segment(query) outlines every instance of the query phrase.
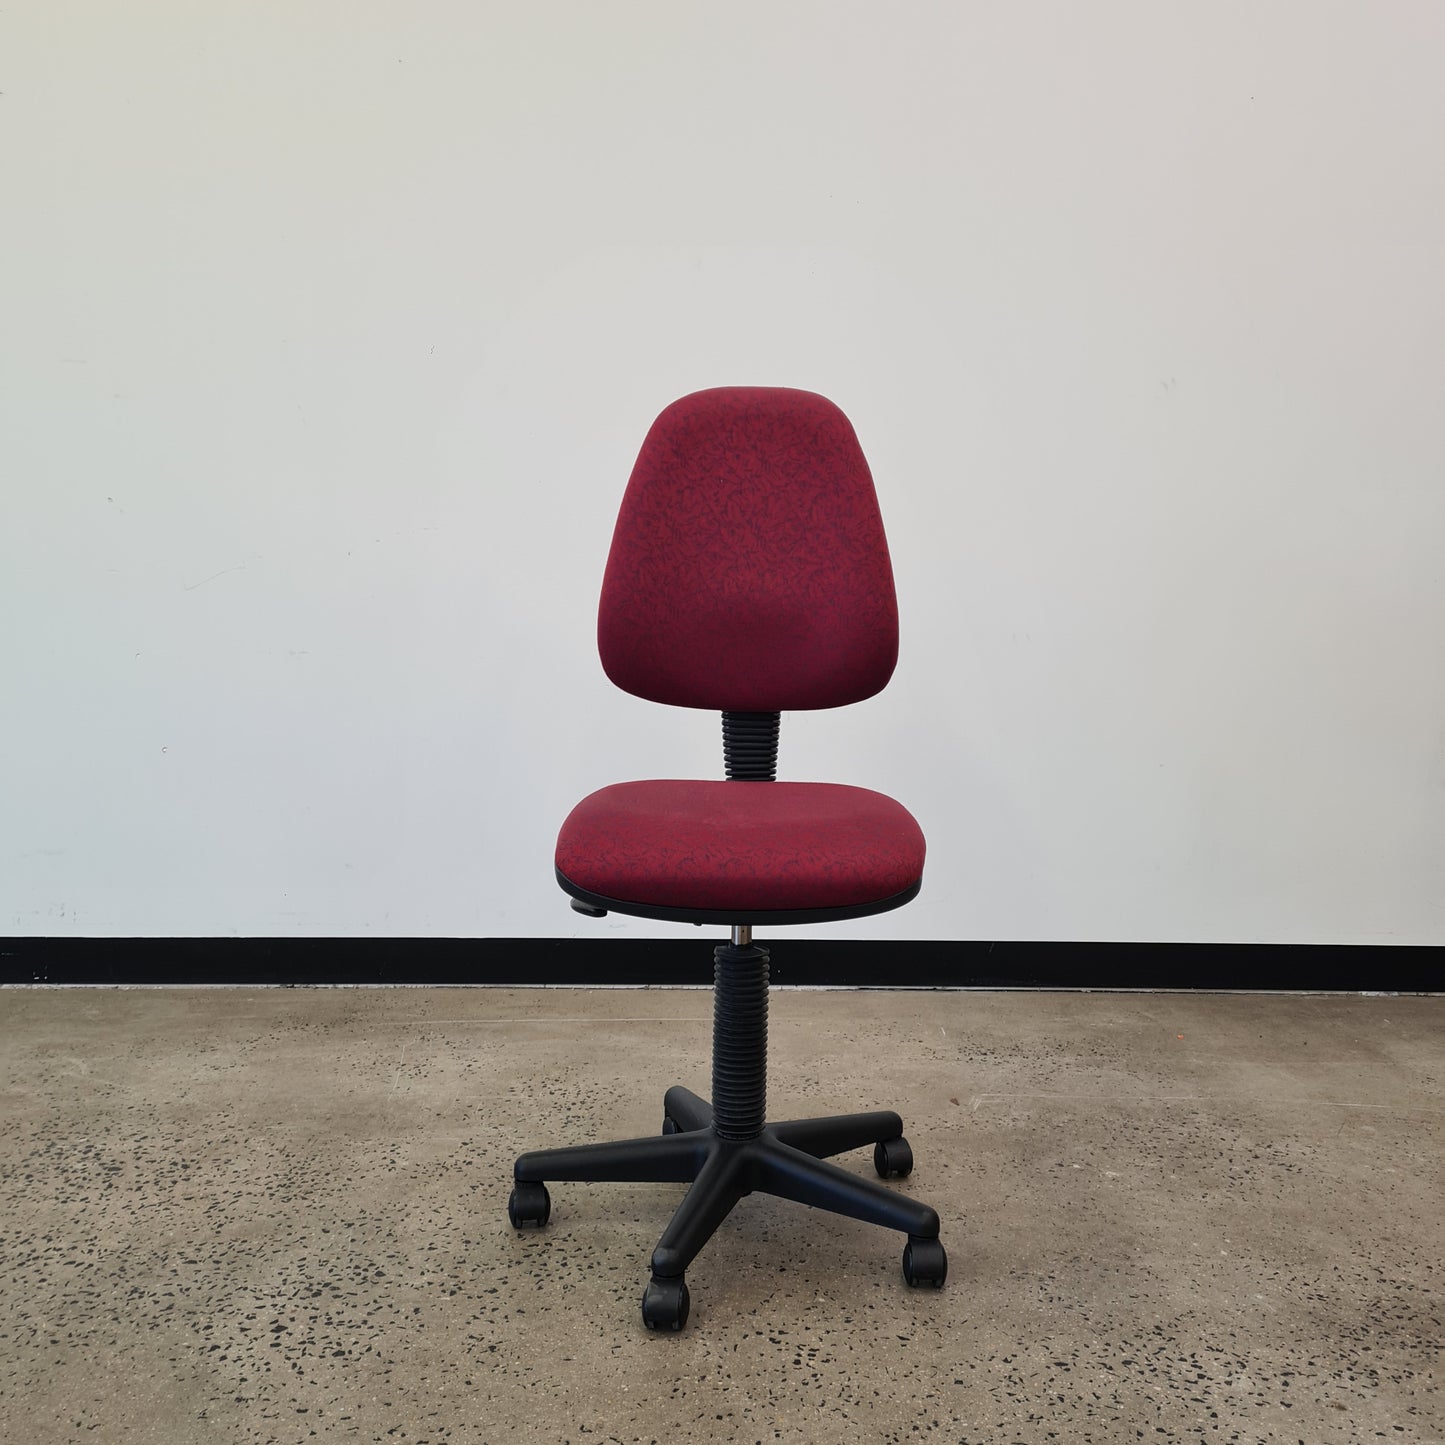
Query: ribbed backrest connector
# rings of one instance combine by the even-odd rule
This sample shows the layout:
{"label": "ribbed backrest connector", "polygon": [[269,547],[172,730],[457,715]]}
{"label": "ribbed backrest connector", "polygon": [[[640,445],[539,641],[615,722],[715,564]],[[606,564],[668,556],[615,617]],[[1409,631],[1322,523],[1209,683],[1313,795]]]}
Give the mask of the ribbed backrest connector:
{"label": "ribbed backrest connector", "polygon": [[775,781],[780,729],[780,713],[722,711],[722,726],[725,769],[727,780]]}

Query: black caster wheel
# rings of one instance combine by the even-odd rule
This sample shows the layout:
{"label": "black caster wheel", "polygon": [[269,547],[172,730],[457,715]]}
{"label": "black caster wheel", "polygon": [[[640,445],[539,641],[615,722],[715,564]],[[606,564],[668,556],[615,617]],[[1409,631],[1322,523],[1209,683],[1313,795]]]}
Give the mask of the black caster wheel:
{"label": "black caster wheel", "polygon": [[910,1237],[904,1251],[902,1268],[905,1281],[911,1287],[929,1286],[942,1289],[947,1275],[947,1254],[938,1238],[926,1239]]}
{"label": "black caster wheel", "polygon": [[690,1295],[683,1277],[663,1278],[653,1275],[646,1287],[642,1299],[642,1317],[647,1328],[654,1331],[680,1331],[686,1323],[690,1308]]}
{"label": "black caster wheel", "polygon": [[874,1162],[877,1173],[883,1178],[908,1176],[913,1166],[913,1157],[910,1145],[905,1138],[899,1137],[894,1139],[882,1141],[875,1145]]}
{"label": "black caster wheel", "polygon": [[540,1228],[546,1224],[550,1215],[550,1197],[545,1185],[539,1182],[517,1182],[508,1200],[508,1214],[513,1227],[520,1230],[529,1226]]}
{"label": "black caster wheel", "polygon": [[665,1115],[662,1127],[662,1133],[664,1136],[676,1134],[681,1132],[678,1124],[669,1116]]}

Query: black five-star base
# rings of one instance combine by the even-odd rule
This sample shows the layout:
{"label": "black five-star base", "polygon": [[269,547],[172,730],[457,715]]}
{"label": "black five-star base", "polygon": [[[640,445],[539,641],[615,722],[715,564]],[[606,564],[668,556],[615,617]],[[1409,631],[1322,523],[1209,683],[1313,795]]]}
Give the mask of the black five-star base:
{"label": "black five-star base", "polygon": [[906,1177],[914,1162],[897,1113],[884,1111],[771,1123],[764,1123],[768,954],[761,947],[726,945],[716,948],[713,1082],[714,1104],[677,1085],[665,1092],[663,1134],[636,1139],[529,1152],[517,1158],[508,1210],[514,1228],[545,1225],[551,1204],[544,1181],[686,1182],[692,1185],[652,1253],[652,1276],[642,1298],[643,1321],[653,1330],[679,1330],[686,1323],[690,1302],[684,1272],[740,1198],[758,1190],[906,1233],[902,1272],[909,1286],[943,1286],[948,1268],[935,1210],[825,1161],[830,1156],[873,1143],[875,1168],[882,1177]]}

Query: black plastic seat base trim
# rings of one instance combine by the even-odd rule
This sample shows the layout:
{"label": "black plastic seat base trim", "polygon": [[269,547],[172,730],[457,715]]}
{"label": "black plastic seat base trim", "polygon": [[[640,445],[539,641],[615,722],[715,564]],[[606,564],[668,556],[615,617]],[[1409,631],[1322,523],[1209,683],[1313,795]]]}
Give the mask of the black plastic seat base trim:
{"label": "black plastic seat base trim", "polygon": [[887,912],[905,905],[917,896],[921,888],[921,879],[906,890],[879,900],[838,907],[794,910],[718,909],[687,909],[611,898],[580,887],[557,869],[555,875],[559,886],[573,898],[595,909],[673,922],[725,925],[748,924],[754,927],[782,926],[847,920]]}

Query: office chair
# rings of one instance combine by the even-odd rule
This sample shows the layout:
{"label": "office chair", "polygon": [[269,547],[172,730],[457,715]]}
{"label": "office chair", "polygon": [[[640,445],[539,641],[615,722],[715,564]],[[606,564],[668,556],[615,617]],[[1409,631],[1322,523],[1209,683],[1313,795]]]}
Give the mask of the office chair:
{"label": "office chair", "polygon": [[891,564],[869,469],[847,417],[823,397],[788,388],[720,388],[687,395],[660,414],[644,441],[622,504],[602,587],[598,637],[604,671],[619,688],[653,702],[721,711],[726,781],[639,780],[603,788],[580,802],[560,828],[555,876],[579,913],[598,918],[609,912],[731,928],[730,941],[716,949],[711,1103],[679,1085],[666,1090],[660,1136],[526,1152],[517,1159],[508,1210],[514,1228],[545,1225],[551,1212],[545,1181],[648,1181],[692,1184],[652,1254],[641,1314],[650,1330],[680,1330],[691,1308],[684,1272],[739,1199],[757,1190],[904,1232],[903,1277],[910,1286],[943,1286],[948,1265],[935,1210],[825,1160],[872,1143],[876,1172],[885,1178],[907,1176],[914,1162],[897,1113],[885,1111],[768,1123],[765,1112],[769,953],[752,939],[752,928],[852,919],[900,907],[919,893],[926,849],[920,827],[902,805],[874,791],[835,784],[775,781],[781,711],[833,707],[869,698],[887,685],[897,658],[897,615]]}

